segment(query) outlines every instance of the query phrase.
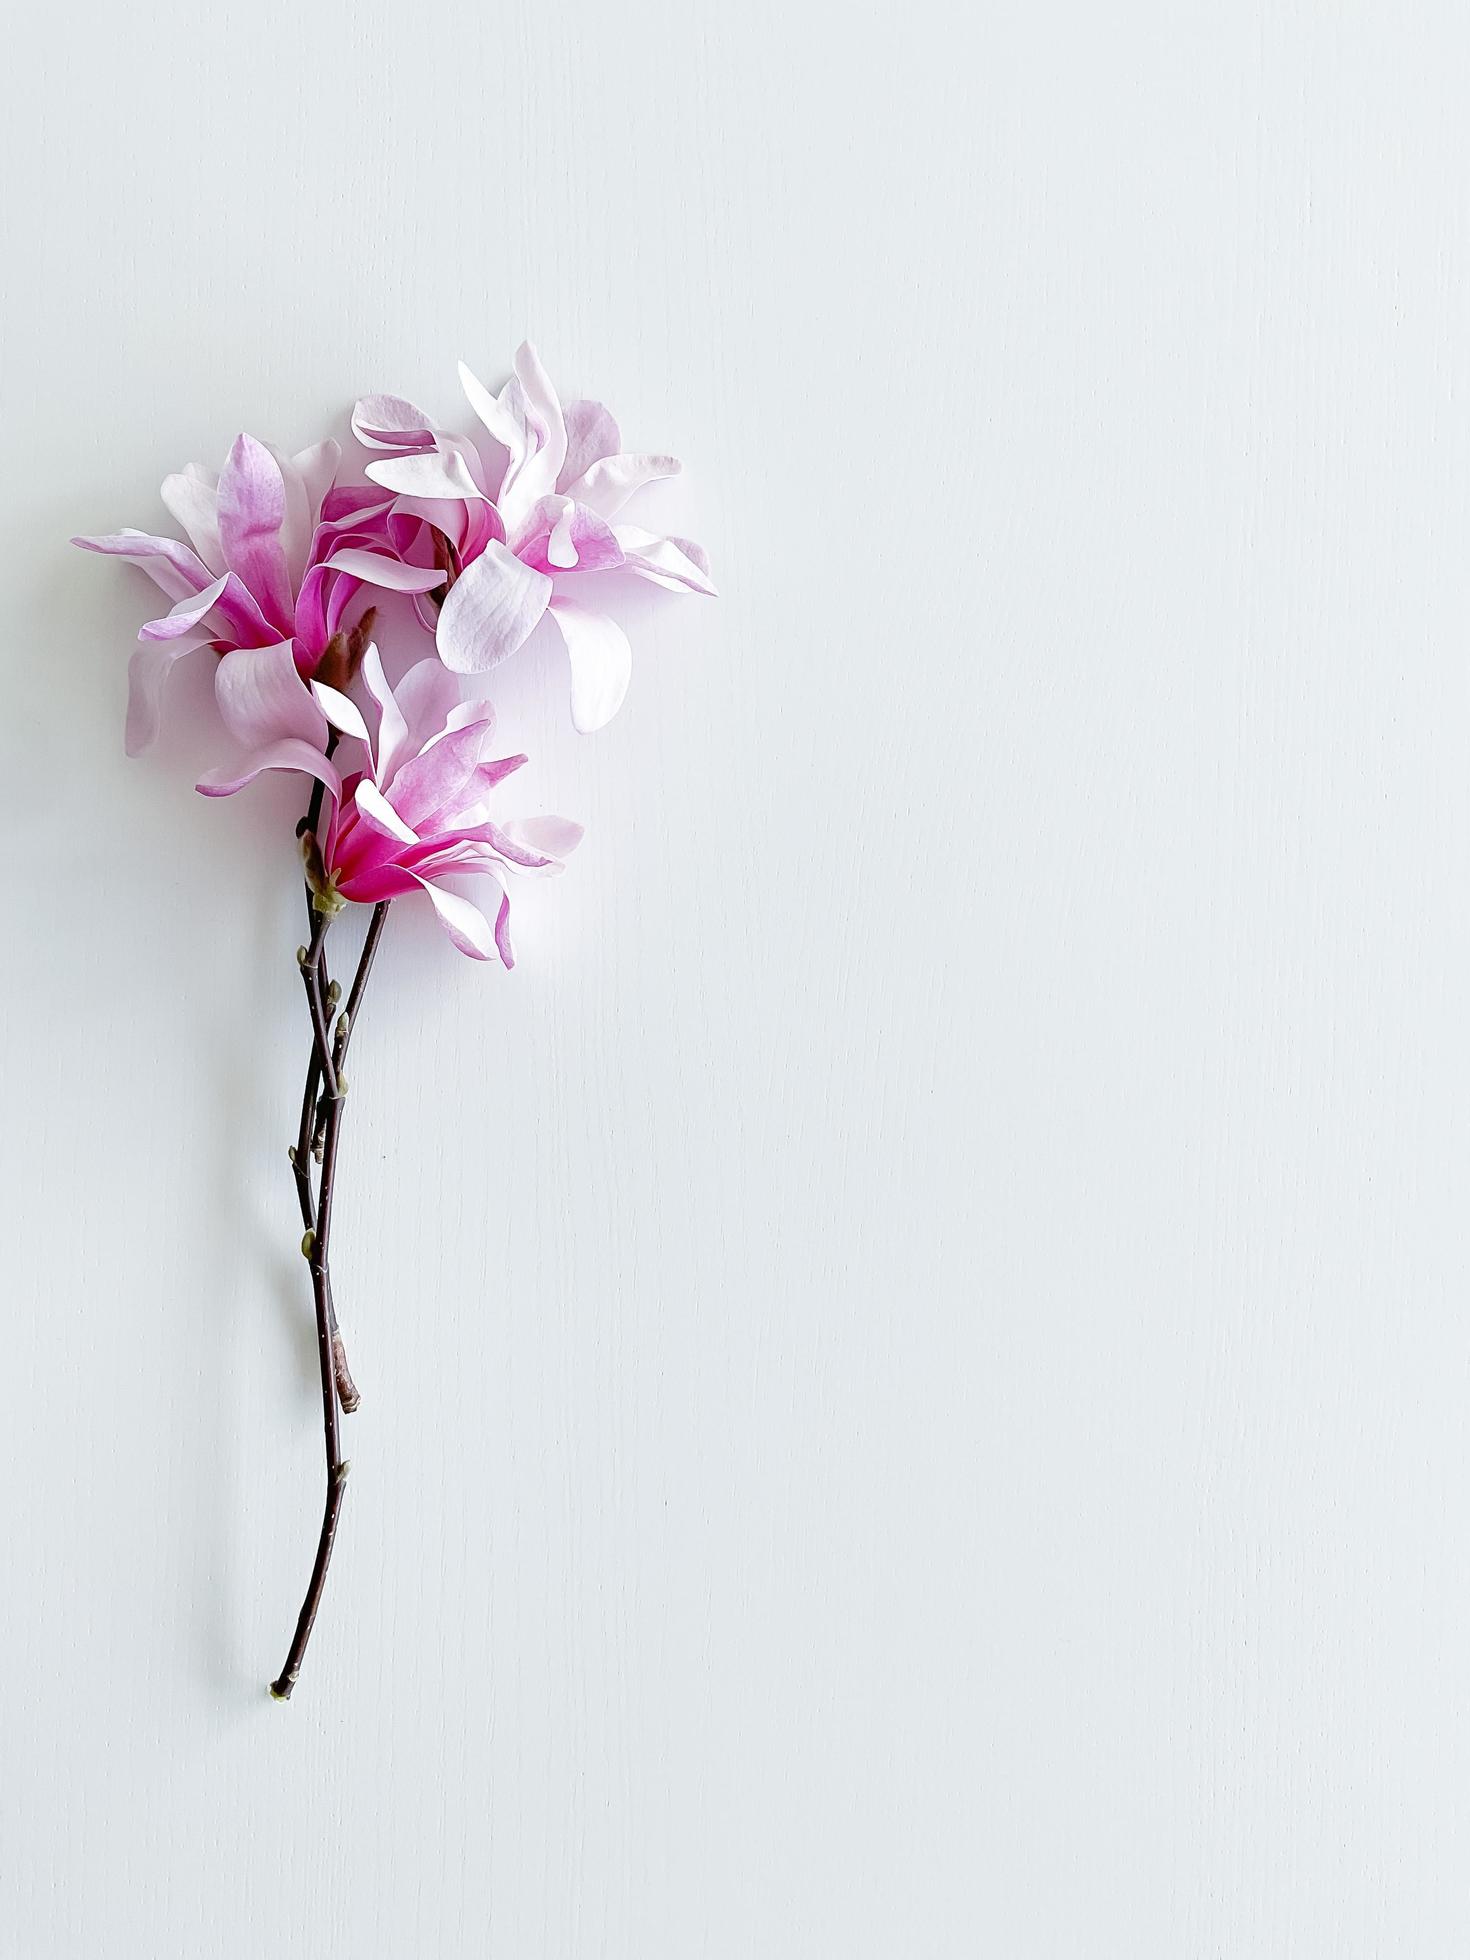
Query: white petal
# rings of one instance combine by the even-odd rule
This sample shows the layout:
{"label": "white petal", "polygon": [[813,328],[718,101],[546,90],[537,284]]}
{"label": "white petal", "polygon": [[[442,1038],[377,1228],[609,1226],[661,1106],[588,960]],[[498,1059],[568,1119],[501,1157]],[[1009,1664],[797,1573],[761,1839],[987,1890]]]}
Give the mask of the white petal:
{"label": "white petal", "polygon": [[652,482],[676,476],[681,472],[682,464],[674,457],[653,455],[618,455],[595,462],[575,485],[569,486],[568,493],[604,517],[613,516],[635,492]]}
{"label": "white petal", "polygon": [[625,569],[667,590],[716,596],[716,592],[700,547],[652,533],[633,526],[621,524],[613,527],[613,534],[624,553]]}
{"label": "white petal", "polygon": [[328,568],[339,570],[377,587],[402,592],[418,593],[430,591],[444,583],[446,574],[441,568],[426,568],[407,564],[386,554],[362,548],[346,547],[333,554],[326,562]]}
{"label": "white petal", "polygon": [[494,541],[464,571],[450,589],[439,618],[437,640],[440,656],[445,666],[455,673],[487,672],[524,643],[546,609],[554,587],[551,578],[519,561],[504,545]]}
{"label": "white petal", "polygon": [[331,724],[343,733],[369,743],[369,736],[367,726],[359,709],[350,698],[328,684],[313,680],[311,684],[312,693]]}
{"label": "white petal", "polygon": [[363,660],[362,677],[370,695],[379,710],[377,740],[373,751],[375,776],[380,783],[388,780],[407,739],[406,721],[384,672],[376,645],[370,642]]}
{"label": "white petal", "polygon": [[363,815],[373,824],[402,843],[412,844],[419,842],[418,833],[405,823],[398,813],[377,788],[365,778],[358,785],[354,799]]}
{"label": "white petal", "polygon": [[482,384],[464,362],[458,364],[459,377],[469,404],[490,435],[510,452],[513,465],[522,459],[525,444],[523,431],[499,400]]}
{"label": "white petal", "polygon": [[463,457],[452,448],[393,457],[368,464],[365,472],[370,480],[398,494],[437,499],[480,500],[483,495]]}
{"label": "white petal", "polygon": [[616,714],[626,694],[631,675],[631,648],[624,630],[606,616],[558,597],[552,600],[548,611],[562,633],[570,658],[572,681],[572,721],[580,732],[593,732],[607,724]]}

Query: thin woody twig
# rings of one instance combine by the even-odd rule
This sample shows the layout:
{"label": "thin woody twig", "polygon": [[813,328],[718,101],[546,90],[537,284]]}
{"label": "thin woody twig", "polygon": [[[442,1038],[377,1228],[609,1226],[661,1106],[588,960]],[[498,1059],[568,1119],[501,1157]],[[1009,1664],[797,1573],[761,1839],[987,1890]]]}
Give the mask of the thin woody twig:
{"label": "thin woody twig", "polygon": [[[312,1275],[321,1376],[327,1485],[323,1519],[310,1580],[284,1667],[270,1688],[274,1699],[290,1699],[317,1615],[334,1541],[349,1466],[341,1453],[338,1402],[345,1408],[357,1405],[343,1394],[343,1378],[355,1398],[335,1322],[330,1279],[329,1253],[339,1134],[346,1082],[340,1070],[389,907],[385,902],[375,907],[344,1014],[340,1017],[335,1053],[326,1050],[319,992],[308,984],[317,1059],[324,1054],[332,1067],[319,1189],[313,1213],[309,1169],[297,1161],[297,1178],[307,1229],[303,1244]],[[322,946],[330,920],[322,914],[302,971],[319,976]],[[300,1136],[307,1136],[315,1094],[314,1067],[309,1069]],[[298,1139],[297,1160],[305,1154]]]}

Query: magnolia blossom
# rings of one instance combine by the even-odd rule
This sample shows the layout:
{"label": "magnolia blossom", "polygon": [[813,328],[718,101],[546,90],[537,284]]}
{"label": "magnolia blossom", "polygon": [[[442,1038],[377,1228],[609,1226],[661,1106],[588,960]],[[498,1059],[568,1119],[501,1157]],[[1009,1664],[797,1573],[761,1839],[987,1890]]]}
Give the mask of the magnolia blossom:
{"label": "magnolia blossom", "polygon": [[214,688],[221,717],[233,736],[254,752],[288,741],[321,756],[328,738],[327,720],[306,685],[343,628],[347,609],[364,584],[421,592],[442,581],[443,572],[410,566],[382,548],[381,524],[393,501],[379,490],[332,491],[341,451],[329,440],[289,457],[242,433],[218,475],[194,464],[163,481],[162,500],[192,541],[189,545],[129,528],[108,535],[76,537],[73,544],[138,564],[175,604],[168,613],[143,625],[131,664],[126,742],[129,754],[141,753],[158,734],[163,688],[176,661],[207,647],[218,656]]}
{"label": "magnolia blossom", "polygon": [[[573,724],[585,732],[601,727],[614,716],[627,691],[632,661],[627,635],[596,603],[598,575],[629,572],[671,591],[714,594],[707,557],[691,540],[659,535],[621,520],[622,507],[644,485],[677,474],[681,466],[672,456],[623,453],[617,424],[604,405],[586,400],[563,404],[529,342],[517,354],[512,378],[496,397],[461,363],[460,378],[484,433],[475,441],[436,429],[422,410],[402,398],[379,395],[358,400],[353,429],[365,446],[385,453],[367,467],[368,478],[396,497],[383,534],[406,566],[432,552],[447,590],[435,627],[440,658],[455,673],[485,673],[524,644],[544,614],[556,623],[571,659]],[[421,533],[437,534],[427,547]]]}
{"label": "magnolia blossom", "polygon": [[[373,904],[423,890],[455,947],[471,957],[486,959],[497,953],[507,969],[514,963],[509,934],[509,877],[554,874],[584,834],[581,825],[553,814],[495,822],[486,801],[498,784],[527,761],[525,755],[491,758],[496,711],[485,699],[460,704],[455,679],[433,658],[411,668],[395,691],[388,685],[375,647],[368,649],[361,674],[372,703],[369,722],[342,693],[317,682],[317,697],[339,731],[364,745],[367,767],[340,780],[322,844],[326,904],[339,899]],[[445,877],[488,875],[502,888],[494,932],[477,905],[442,884]]]}

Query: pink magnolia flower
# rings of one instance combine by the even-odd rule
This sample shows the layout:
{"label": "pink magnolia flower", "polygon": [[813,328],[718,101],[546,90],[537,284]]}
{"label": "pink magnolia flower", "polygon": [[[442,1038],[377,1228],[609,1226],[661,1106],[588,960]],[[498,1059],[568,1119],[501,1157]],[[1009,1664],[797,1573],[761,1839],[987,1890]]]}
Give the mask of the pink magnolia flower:
{"label": "pink magnolia flower", "polygon": [[[392,503],[380,490],[331,491],[341,452],[331,440],[289,457],[242,433],[218,476],[194,464],[164,480],[161,497],[192,543],[132,530],[72,539],[80,547],[138,564],[175,604],[168,613],[143,625],[131,664],[126,743],[129,754],[141,753],[157,736],[165,680],[178,660],[207,647],[218,657],[214,690],[222,720],[239,741],[257,754],[288,742],[299,766],[322,775],[298,750],[311,750],[319,760],[328,738],[328,721],[306,685],[344,623],[347,609],[364,583],[419,592],[444,579],[440,570],[412,567],[380,551],[380,519]],[[231,784],[239,788],[258,768]]]}
{"label": "pink magnolia flower", "polygon": [[[526,756],[490,757],[496,712],[487,700],[459,703],[456,680],[433,658],[412,667],[395,691],[389,687],[375,648],[368,648],[361,673],[373,706],[373,729],[346,696],[318,682],[315,691],[340,732],[363,743],[368,767],[343,779],[335,793],[322,847],[329,896],[370,904],[423,890],[458,950],[481,960],[497,954],[508,969],[514,962],[509,935],[509,877],[556,874],[583,834],[581,825],[553,814],[496,823],[486,801],[499,782],[525,763]],[[502,888],[494,932],[477,905],[443,885],[445,877],[488,875]]]}
{"label": "pink magnolia flower", "polygon": [[460,378],[485,434],[477,441],[436,430],[421,410],[401,398],[378,395],[357,402],[353,430],[366,446],[387,453],[366,468],[371,481],[394,493],[392,549],[405,558],[412,552],[411,529],[429,527],[445,541],[436,551],[448,588],[437,621],[437,645],[445,666],[458,673],[485,673],[523,645],[544,614],[558,626],[571,662],[573,722],[583,732],[604,726],[622,704],[632,669],[627,634],[595,604],[597,575],[624,570],[669,590],[714,595],[706,554],[690,540],[656,534],[621,520],[622,508],[640,487],[678,473],[681,465],[670,456],[622,453],[618,426],[605,406],[589,401],[562,402],[529,342],[518,351],[512,380],[494,397],[462,363]]}

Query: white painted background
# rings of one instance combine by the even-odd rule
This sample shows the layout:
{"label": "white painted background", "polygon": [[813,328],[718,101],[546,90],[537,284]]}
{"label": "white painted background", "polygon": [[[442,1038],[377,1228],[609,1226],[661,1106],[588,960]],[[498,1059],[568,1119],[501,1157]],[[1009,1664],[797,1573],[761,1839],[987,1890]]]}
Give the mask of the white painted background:
{"label": "white painted background", "polygon": [[[8,27],[0,361],[5,590],[4,1370],[0,1372],[0,1953],[26,1960],[488,1955],[504,1960],[1172,1960],[1463,1956],[1470,1948],[1470,908],[1469,904],[1470,26],[1455,4],[701,5],[103,5],[28,9]],[[270,1705],[321,1502],[314,1355],[286,1156],[304,1053],[289,786],[206,807],[180,731],[148,765],[121,757],[125,657],[150,588],[64,547],[69,532],[161,518],[153,486],[187,458],[218,460],[238,427],[303,444],[375,386],[457,413],[456,356],[498,381],[527,330],[558,377],[691,465],[658,512],[708,542],[725,596],[644,608],[629,705],[599,739],[570,731],[560,672],[527,656],[499,688],[535,797],[592,825],[568,877],[523,901],[514,976],[460,962],[421,915],[394,919],[353,1067],[337,1267],[364,1405],[329,1597],[296,1701]]]}

